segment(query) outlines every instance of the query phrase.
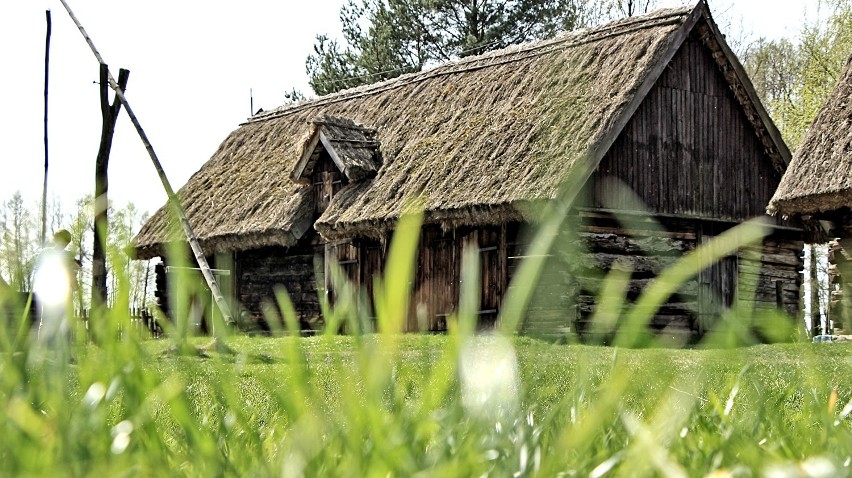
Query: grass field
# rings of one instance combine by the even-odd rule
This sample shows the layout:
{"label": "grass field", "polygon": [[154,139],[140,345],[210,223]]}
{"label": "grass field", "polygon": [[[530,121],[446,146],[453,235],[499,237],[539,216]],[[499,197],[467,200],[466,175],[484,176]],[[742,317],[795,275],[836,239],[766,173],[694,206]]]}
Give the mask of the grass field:
{"label": "grass field", "polygon": [[[299,328],[297,318],[286,294],[279,294],[266,317],[277,338],[219,335],[215,347],[201,347],[208,340],[187,336],[188,304],[177,301],[165,340],[152,340],[131,334],[126,302],[92,315],[89,331],[58,336],[52,345],[34,339],[21,313],[6,314],[9,303],[0,302],[0,476],[395,476],[524,477],[528,476],[819,477],[849,476],[852,463],[852,345],[799,343],[743,346],[754,342],[751,331],[759,318],[742,309],[724,314],[700,347],[691,349],[653,348],[660,343],[647,329],[654,312],[686,279],[764,233],[753,224],[743,224],[687,255],[657,277],[631,307],[623,298],[624,271],[609,274],[600,299],[606,313],[595,314],[595,329],[611,334],[613,346],[557,345],[516,336],[564,211],[555,211],[543,225],[504,302],[497,331],[475,335],[478,293],[477,252],[463,256],[461,299],[456,313],[448,318],[449,335],[402,335],[420,230],[419,218],[402,217],[390,249],[384,280],[376,281],[373,301],[378,333],[360,333],[368,318],[356,292],[343,280],[335,284],[336,306],[323,305],[328,334],[310,339],[286,336]],[[774,316],[763,322],[763,336],[795,341],[797,328],[789,317]],[[173,281],[171,287],[187,286],[191,281]],[[345,324],[349,336],[335,334]]]}
{"label": "grass field", "polygon": [[847,476],[852,452],[849,400],[852,396],[852,346],[840,344],[793,344],[710,350],[627,349],[551,344],[524,338],[370,335],[349,337],[281,338],[231,337],[233,352],[184,357],[167,352],[171,341],[128,341],[102,346],[80,344],[71,363],[57,363],[50,357],[37,363],[34,350],[3,356],[0,407],[5,413],[0,440],[0,476],[94,475],[293,476],[706,476]]}

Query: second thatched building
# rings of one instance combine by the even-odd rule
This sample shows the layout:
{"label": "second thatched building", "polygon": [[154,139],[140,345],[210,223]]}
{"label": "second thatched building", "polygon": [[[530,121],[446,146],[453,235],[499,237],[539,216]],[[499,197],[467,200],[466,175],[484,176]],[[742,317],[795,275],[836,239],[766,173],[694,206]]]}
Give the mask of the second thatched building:
{"label": "second thatched building", "polygon": [[831,296],[830,318],[838,325],[844,321],[846,329],[852,328],[852,55],[850,55],[832,92],[809,128],[769,205],[769,212],[776,214],[819,221],[823,238],[840,239],[833,242],[829,254],[833,263],[829,268]]}

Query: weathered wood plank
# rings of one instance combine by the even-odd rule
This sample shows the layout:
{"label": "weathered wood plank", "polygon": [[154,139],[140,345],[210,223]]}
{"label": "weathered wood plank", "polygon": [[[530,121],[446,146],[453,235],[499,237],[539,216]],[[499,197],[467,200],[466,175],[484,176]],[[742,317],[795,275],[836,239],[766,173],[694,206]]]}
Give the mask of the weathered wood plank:
{"label": "weathered wood plank", "polygon": [[622,230],[621,235],[610,232],[584,232],[579,234],[579,242],[589,250],[595,252],[604,252],[608,251],[629,254],[643,253],[665,255],[679,255],[694,248],[694,243],[687,240],[658,237],[640,237],[636,238],[625,236]]}
{"label": "weathered wood plank", "polygon": [[[644,278],[642,279],[632,279],[629,281],[625,291],[629,297],[635,297],[647,288],[655,279],[650,279]],[[581,289],[593,293],[601,290],[604,280],[599,278],[577,277],[577,282]],[[681,286],[677,291],[677,295],[692,297],[696,296],[698,292],[698,284],[694,281],[688,281]]]}

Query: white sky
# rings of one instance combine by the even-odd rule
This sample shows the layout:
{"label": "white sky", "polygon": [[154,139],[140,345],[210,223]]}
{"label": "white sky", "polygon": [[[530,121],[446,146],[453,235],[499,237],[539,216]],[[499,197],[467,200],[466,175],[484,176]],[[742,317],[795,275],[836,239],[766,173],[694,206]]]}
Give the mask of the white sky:
{"label": "white sky", "polygon": [[[215,151],[220,142],[250,115],[249,89],[254,91],[254,108],[271,109],[283,103],[283,93],[293,87],[310,94],[304,64],[318,33],[339,34],[338,10],[344,0],[248,0],[221,2],[198,0],[67,0],[116,77],[120,66],[131,70],[126,96],[151,141],[176,191]],[[0,200],[6,200],[19,189],[33,209],[40,199],[43,177],[43,101],[45,10],[51,9],[53,26],[50,59],[49,122],[50,165],[49,196],[58,198],[68,212],[76,199],[93,191],[94,162],[100,137],[101,121],[98,90],[98,63],[58,0],[5,0],[0,7],[0,18],[6,19],[0,31],[0,173]],[[140,210],[152,212],[165,202],[165,193],[143,146],[124,111],[118,120],[110,162],[110,198],[121,206],[131,200]],[[773,38],[796,35],[804,18],[816,16],[817,0],[711,0],[711,9],[722,30],[735,37],[743,34]],[[669,0],[666,5],[683,3],[677,0]]]}

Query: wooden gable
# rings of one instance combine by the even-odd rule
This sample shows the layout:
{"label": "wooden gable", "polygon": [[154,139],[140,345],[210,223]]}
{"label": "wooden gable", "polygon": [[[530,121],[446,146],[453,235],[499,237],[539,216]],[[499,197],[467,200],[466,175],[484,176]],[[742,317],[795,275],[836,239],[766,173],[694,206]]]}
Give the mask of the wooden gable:
{"label": "wooden gable", "polygon": [[356,182],[374,176],[381,165],[381,158],[376,130],[368,128],[346,119],[330,117],[321,117],[313,120],[313,128],[302,149],[302,155],[291,173],[291,178],[296,182],[307,183],[314,174],[314,169],[324,154],[331,160],[338,170],[344,174],[349,181]]}
{"label": "wooden gable", "polygon": [[[757,133],[754,123],[748,119],[742,101],[738,99],[710,49],[695,30],[680,48],[602,160],[587,186],[585,203],[596,208],[635,210],[642,207],[653,213],[711,219],[739,221],[764,214],[766,206],[780,180],[781,175]],[[643,204],[635,204],[637,197]]]}

